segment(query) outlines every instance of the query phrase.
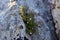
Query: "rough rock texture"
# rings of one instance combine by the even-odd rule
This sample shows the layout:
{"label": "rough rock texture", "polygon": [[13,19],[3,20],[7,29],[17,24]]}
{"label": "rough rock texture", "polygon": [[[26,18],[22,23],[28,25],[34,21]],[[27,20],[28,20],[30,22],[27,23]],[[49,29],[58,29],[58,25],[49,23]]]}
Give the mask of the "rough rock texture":
{"label": "rough rock texture", "polygon": [[[2,9],[3,9],[0,14],[0,40],[14,40],[15,37],[16,39],[20,37],[19,36],[23,37],[25,36],[25,26],[23,21],[20,15],[19,14],[18,10],[19,11],[18,7],[20,6],[15,2],[10,3],[12,4],[9,3],[5,9],[5,11],[3,7]],[[23,27],[23,29],[20,29],[21,24]],[[2,3],[2,5],[3,5],[3,4]],[[9,5],[9,6],[8,7],[8,5]],[[17,36],[17,35],[18,35],[18,36]]]}
{"label": "rough rock texture", "polygon": [[[29,9],[30,11],[34,11],[34,13],[37,13],[34,15],[35,21],[38,24],[37,31],[38,32],[37,34],[34,34],[30,36],[31,37],[31,40],[57,40],[57,38],[56,39],[55,28],[54,27],[53,17],[52,16],[51,8],[52,8],[50,3],[52,2],[50,0],[15,0],[17,4],[13,3],[13,4],[9,5],[9,1],[8,0],[5,0],[5,1],[3,0],[3,3],[2,0],[0,0],[1,6],[0,6],[0,26],[1,27],[0,30],[1,32],[0,32],[1,34],[0,34],[0,40],[3,40],[4,39],[5,40],[8,37],[8,39],[7,40],[11,40],[11,38],[13,39],[14,37],[16,37],[17,34],[22,32],[25,33],[25,29],[24,30],[17,30],[16,34],[13,32],[13,33],[11,33],[12,36],[11,36],[11,38],[10,38],[10,33],[12,30],[15,31],[16,29],[15,28],[19,28],[20,24],[23,24],[24,27],[25,27],[24,24],[21,18],[21,17],[19,17],[18,8],[19,5],[24,5],[30,8]],[[9,29],[9,28],[12,28],[12,29]],[[5,1],[7,1],[5,2]],[[6,5],[8,5],[6,6]],[[8,9],[10,9],[8,10]],[[58,19],[60,19],[58,18]],[[12,26],[14,26],[12,27]],[[8,30],[10,30],[8,31]],[[19,32],[19,31],[21,31]],[[2,3],[1,2],[2,2]],[[14,5],[13,4],[14,4]],[[5,6],[4,5],[5,5]],[[21,21],[22,21],[22,22]],[[1,29],[2,29],[2,30]],[[23,35],[23,34],[22,34]],[[7,36],[8,35],[8,36]],[[7,37],[6,36],[7,36]],[[4,38],[5,38],[5,39]],[[29,39],[29,38],[28,38]]]}
{"label": "rough rock texture", "polygon": [[56,30],[57,35],[59,39],[60,40],[60,0],[53,0],[52,3],[53,4],[55,4],[56,5],[54,9],[52,9],[52,13],[55,24]]}
{"label": "rough rock texture", "polygon": [[[32,40],[57,40],[56,37],[54,25],[52,14],[52,12],[51,8],[52,8],[50,3],[49,0],[48,1],[46,0],[41,0],[35,1],[37,0],[33,1],[35,0],[31,1],[28,1],[28,5],[31,10],[35,10],[33,11],[36,12],[35,17],[35,21],[38,25],[38,32],[40,32],[36,35],[33,34],[31,37]],[[30,4],[30,2],[32,3],[34,4]]]}

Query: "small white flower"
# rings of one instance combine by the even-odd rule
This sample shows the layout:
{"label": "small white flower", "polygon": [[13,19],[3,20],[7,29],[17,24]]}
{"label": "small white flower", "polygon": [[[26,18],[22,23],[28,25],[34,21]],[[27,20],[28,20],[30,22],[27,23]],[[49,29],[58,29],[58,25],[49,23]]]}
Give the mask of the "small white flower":
{"label": "small white flower", "polygon": [[29,33],[32,34],[32,32]]}
{"label": "small white flower", "polygon": [[27,21],[27,23],[28,23],[28,22]]}
{"label": "small white flower", "polygon": [[31,18],[30,19],[31,21]]}

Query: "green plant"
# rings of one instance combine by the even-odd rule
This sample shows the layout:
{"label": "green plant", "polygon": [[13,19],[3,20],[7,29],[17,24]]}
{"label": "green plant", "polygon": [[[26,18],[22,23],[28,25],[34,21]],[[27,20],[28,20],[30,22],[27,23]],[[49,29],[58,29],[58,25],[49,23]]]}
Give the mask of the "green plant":
{"label": "green plant", "polygon": [[33,12],[31,12],[27,13],[29,14],[25,13],[25,7],[24,6],[20,6],[20,14],[26,26],[26,33],[30,34],[28,33],[32,32],[30,33],[35,33],[36,31],[36,26],[37,26],[35,22],[34,21],[34,16]]}

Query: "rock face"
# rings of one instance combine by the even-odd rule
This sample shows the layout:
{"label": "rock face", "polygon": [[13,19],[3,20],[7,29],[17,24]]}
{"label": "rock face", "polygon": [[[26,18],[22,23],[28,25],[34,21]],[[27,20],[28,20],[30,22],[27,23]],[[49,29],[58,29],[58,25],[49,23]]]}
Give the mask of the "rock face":
{"label": "rock face", "polygon": [[[15,37],[15,39],[19,38],[20,35],[24,40],[23,36],[24,38],[25,35],[25,25],[21,17],[22,16],[20,16],[18,11],[19,11],[18,7],[20,6],[14,1],[14,2],[9,3],[5,9],[4,11],[4,8],[0,14],[0,40],[14,40]],[[22,29],[19,28],[23,27],[22,28]],[[3,5],[3,4],[2,3],[2,5]]]}
{"label": "rock face", "polygon": [[47,0],[49,1],[45,0],[40,0],[36,1],[38,0],[32,0],[30,1],[26,0],[28,1],[27,5],[28,5],[30,10],[34,10],[35,14],[36,12],[34,19],[35,17],[35,21],[38,25],[38,32],[40,32],[36,35],[33,34],[31,37],[32,40],[57,40],[56,37],[54,25],[52,14],[52,8],[51,3],[52,1]]}
{"label": "rock face", "polygon": [[53,0],[52,3],[53,4],[57,5],[54,7],[56,8],[52,10],[52,14],[54,19],[56,30],[57,36],[58,34],[59,40],[60,40],[60,0]]}
{"label": "rock face", "polygon": [[[20,9],[18,7],[21,5],[25,5],[25,6],[30,8],[27,8],[31,11],[35,11],[33,12],[37,14],[34,15],[35,21],[38,25],[37,30],[38,33],[36,34],[34,34],[30,36],[31,38],[31,40],[57,40],[55,32],[54,24],[52,14],[52,13],[51,9],[52,11],[51,7],[52,9],[51,4],[52,1],[48,0],[13,0],[14,2],[9,3],[9,1],[7,0],[4,1],[4,0],[3,1],[3,2],[0,0],[1,5],[0,8],[0,40],[12,40],[10,39],[15,40],[12,38],[19,38],[19,36],[15,36],[19,33],[20,36],[22,36],[22,40],[25,35],[25,26],[23,21],[20,15],[19,14],[18,10]],[[22,30],[20,29],[19,29],[22,24],[23,28]],[[6,2],[5,3],[5,1],[6,1]],[[12,3],[12,4],[11,5],[11,3]],[[4,7],[4,5],[5,5],[5,6]],[[6,5],[7,5],[7,6],[6,7]],[[55,15],[54,14],[54,16],[55,16]],[[59,18],[58,17],[58,19],[59,19]],[[7,35],[8,35],[8,36],[7,37]],[[28,37],[28,39],[29,39],[29,38]]]}

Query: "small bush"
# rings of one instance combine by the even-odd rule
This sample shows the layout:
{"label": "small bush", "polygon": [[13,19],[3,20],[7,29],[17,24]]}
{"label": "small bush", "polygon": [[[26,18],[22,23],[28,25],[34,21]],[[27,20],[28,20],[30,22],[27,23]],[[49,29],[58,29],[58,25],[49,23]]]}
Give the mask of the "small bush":
{"label": "small bush", "polygon": [[29,14],[25,13],[25,8],[22,4],[22,6],[20,6],[20,14],[26,26],[26,33],[30,34],[31,31],[32,34],[36,32],[36,26],[37,26],[35,22],[34,21],[34,16],[33,12],[31,12],[27,13]]}

